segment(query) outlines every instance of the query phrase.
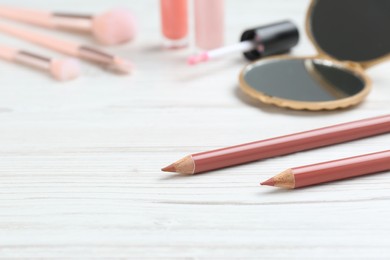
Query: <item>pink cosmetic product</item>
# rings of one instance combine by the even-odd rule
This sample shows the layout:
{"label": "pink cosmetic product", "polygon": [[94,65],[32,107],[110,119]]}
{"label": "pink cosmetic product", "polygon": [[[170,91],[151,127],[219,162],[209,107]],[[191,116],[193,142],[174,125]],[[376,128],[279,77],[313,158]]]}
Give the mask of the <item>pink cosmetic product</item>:
{"label": "pink cosmetic product", "polygon": [[188,42],[188,0],[160,0],[161,15],[161,19],[162,33],[164,37],[164,47],[171,48],[181,48],[187,46]]}
{"label": "pink cosmetic product", "polygon": [[194,7],[195,29],[195,42],[197,47],[204,50],[208,50],[220,47],[223,45],[224,39],[224,0],[194,0]]}
{"label": "pink cosmetic product", "polygon": [[0,44],[0,58],[8,61],[20,63],[35,68],[46,71],[52,75],[56,79],[60,81],[64,81],[71,80],[77,78],[80,74],[80,65],[78,61],[79,60],[67,58],[63,59],[54,59],[43,56],[38,54],[23,50],[19,50],[2,44]]}
{"label": "pink cosmetic product", "polygon": [[52,49],[58,52],[77,57],[93,62],[97,63],[115,72],[125,74],[130,73],[132,69],[131,63],[126,60],[121,58],[104,52],[95,48],[60,39],[40,33],[36,33],[28,30],[21,29],[17,27],[8,25],[6,24],[0,23],[0,32],[2,32],[13,36],[33,43],[48,48]]}
{"label": "pink cosmetic product", "polygon": [[0,16],[6,18],[13,20],[36,25],[53,29],[61,29],[78,31],[90,33],[101,43],[108,45],[113,45],[127,42],[133,39],[136,33],[136,28],[134,16],[128,10],[118,8],[110,10],[100,15],[95,15],[97,16],[57,12],[48,12],[37,10],[14,7],[0,5]]}
{"label": "pink cosmetic product", "polygon": [[205,62],[226,56],[232,53],[243,52],[243,54],[247,59],[251,61],[259,59],[263,57],[285,53],[287,52],[298,43],[299,37],[299,33],[295,24],[289,21],[282,21],[275,23],[256,27],[244,31],[242,35],[239,43],[218,48],[202,52],[198,54],[190,56],[187,60],[188,65],[194,65],[201,62]]}

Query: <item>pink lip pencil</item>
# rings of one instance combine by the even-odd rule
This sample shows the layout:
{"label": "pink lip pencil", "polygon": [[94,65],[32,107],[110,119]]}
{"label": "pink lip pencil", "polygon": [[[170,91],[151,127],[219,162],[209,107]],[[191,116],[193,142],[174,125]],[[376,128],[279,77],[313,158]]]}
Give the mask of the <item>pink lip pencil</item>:
{"label": "pink lip pencil", "polygon": [[364,119],[306,131],[248,143],[189,155],[163,168],[162,171],[175,172],[189,175],[241,164],[259,160],[292,153],[331,145],[359,139],[367,137],[390,132],[390,114],[387,115]]}
{"label": "pink lip pencil", "polygon": [[351,157],[342,159],[325,162],[288,169],[273,177],[261,183],[261,185],[265,185],[291,189],[309,186],[332,181],[354,177],[390,170],[390,150],[380,152]]}
{"label": "pink lip pencil", "polygon": [[8,61],[15,62],[23,64],[39,69],[49,72],[54,78],[61,81],[65,81],[77,78],[80,74],[80,68],[78,60],[74,59],[54,59],[43,56],[24,50],[20,50],[1,44],[0,45],[0,58]]}
{"label": "pink lip pencil", "polygon": [[0,23],[0,32],[2,32],[16,37],[33,43],[39,45],[46,47],[65,54],[77,57],[91,61],[102,65],[118,73],[130,73],[132,67],[130,63],[123,59],[106,53],[91,47],[86,46],[42,34],[29,31],[12,26],[6,24]]}
{"label": "pink lip pencil", "polygon": [[9,19],[36,25],[53,29],[61,29],[81,31],[90,33],[101,43],[109,45],[124,43],[134,38],[136,31],[135,19],[131,13],[127,10],[118,8],[112,9],[100,15],[95,16],[60,12],[51,12],[15,7],[0,5],[0,16]]}

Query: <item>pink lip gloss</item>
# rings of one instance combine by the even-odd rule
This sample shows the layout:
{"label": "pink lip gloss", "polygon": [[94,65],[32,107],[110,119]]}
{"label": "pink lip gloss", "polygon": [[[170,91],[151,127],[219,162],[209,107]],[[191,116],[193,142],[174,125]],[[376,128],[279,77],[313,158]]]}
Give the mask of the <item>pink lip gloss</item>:
{"label": "pink lip gloss", "polygon": [[170,48],[178,48],[183,47],[187,45],[188,25],[188,0],[160,0],[161,11],[161,15],[162,33],[165,39],[164,46]]}
{"label": "pink lip gloss", "polygon": [[198,54],[190,56],[187,61],[190,66],[201,62],[205,62],[222,57],[237,52],[242,52],[247,59],[251,61],[259,59],[263,57],[285,53],[287,52],[298,43],[299,37],[298,29],[295,24],[288,20],[256,27],[246,30],[242,33],[241,38],[239,43],[203,51]]}
{"label": "pink lip gloss", "polygon": [[196,46],[201,49],[206,50],[217,48],[223,45],[224,39],[224,0],[194,0],[195,32],[195,38]]}

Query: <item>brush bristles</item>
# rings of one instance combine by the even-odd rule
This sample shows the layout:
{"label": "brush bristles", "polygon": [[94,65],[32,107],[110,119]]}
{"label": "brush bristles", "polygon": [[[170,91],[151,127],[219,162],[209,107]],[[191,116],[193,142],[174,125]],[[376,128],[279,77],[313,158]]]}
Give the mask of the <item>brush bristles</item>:
{"label": "brush bristles", "polygon": [[93,24],[92,28],[94,36],[103,44],[112,45],[125,43],[131,40],[135,37],[136,31],[136,22],[134,16],[128,10],[122,9],[117,8],[109,11],[101,15],[96,16],[93,20]]}

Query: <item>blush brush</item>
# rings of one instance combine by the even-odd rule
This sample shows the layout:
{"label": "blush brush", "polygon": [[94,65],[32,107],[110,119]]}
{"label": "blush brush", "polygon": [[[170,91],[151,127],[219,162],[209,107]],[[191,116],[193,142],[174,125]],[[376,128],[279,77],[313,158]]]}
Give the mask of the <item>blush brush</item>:
{"label": "blush brush", "polygon": [[0,5],[0,16],[4,18],[48,28],[55,29],[61,29],[85,32],[91,34],[101,43],[108,45],[112,45],[125,43],[133,39],[136,33],[136,24],[134,16],[128,10],[120,8],[111,9],[99,15],[88,15],[63,12],[51,12],[15,7]]}

